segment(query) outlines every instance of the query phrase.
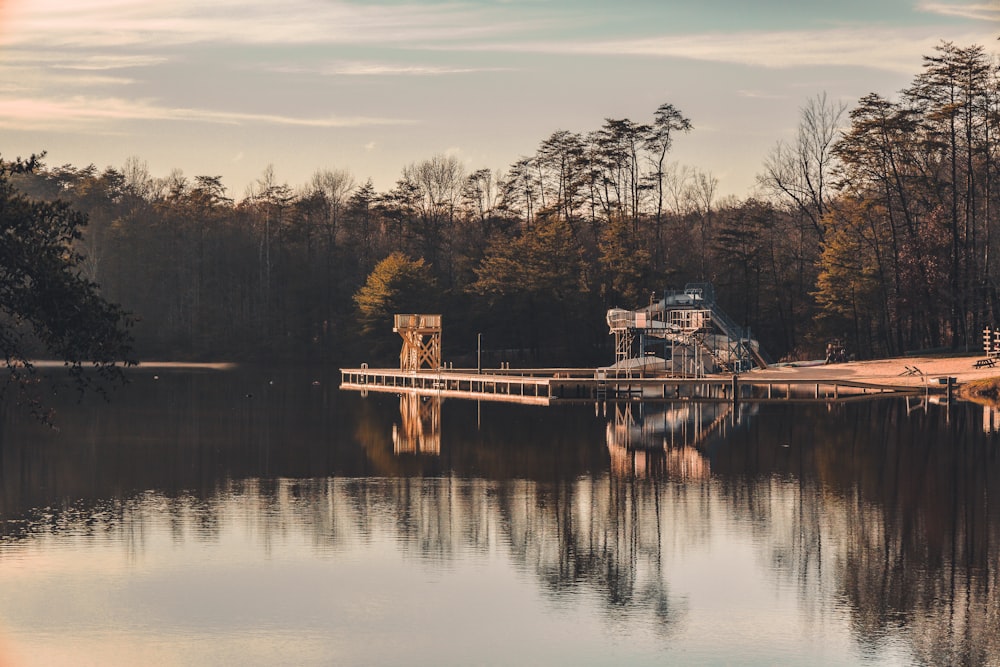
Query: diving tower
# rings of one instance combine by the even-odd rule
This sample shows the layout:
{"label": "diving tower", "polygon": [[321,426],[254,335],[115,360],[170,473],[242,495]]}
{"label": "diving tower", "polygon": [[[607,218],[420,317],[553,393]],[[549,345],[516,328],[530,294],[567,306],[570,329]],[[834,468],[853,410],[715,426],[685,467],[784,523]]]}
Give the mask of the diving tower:
{"label": "diving tower", "polygon": [[441,343],[442,323],[440,314],[395,314],[393,331],[399,334],[403,340],[400,356],[400,370],[405,371],[416,372],[422,369],[437,370],[441,369]]}
{"label": "diving tower", "polygon": [[[680,362],[680,374],[698,376],[713,372],[738,373],[756,368],[766,368],[769,363],[748,329],[738,326],[717,304],[712,283],[690,283],[681,291],[667,291],[661,300],[641,309],[631,311],[617,308],[607,311],[607,322],[611,333],[615,338],[615,369],[624,370],[628,376],[635,370],[645,368],[647,355],[654,354],[657,344],[663,347],[662,361],[674,372]],[[667,348],[668,344],[670,353],[668,362]]]}

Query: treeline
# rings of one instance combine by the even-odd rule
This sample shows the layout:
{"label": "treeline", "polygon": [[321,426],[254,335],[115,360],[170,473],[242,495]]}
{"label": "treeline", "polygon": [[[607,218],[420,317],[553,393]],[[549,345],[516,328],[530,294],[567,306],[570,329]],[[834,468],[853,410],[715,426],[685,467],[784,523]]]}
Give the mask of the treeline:
{"label": "treeline", "polygon": [[460,363],[475,351],[478,332],[492,358],[543,364],[607,362],[613,355],[603,315],[607,308],[645,306],[652,294],[693,281],[714,281],[721,305],[741,324],[750,326],[772,357],[817,355],[827,337],[843,337],[859,356],[894,354],[917,348],[976,346],[982,324],[995,322],[997,299],[993,265],[998,243],[997,159],[1000,130],[1000,88],[996,60],[981,47],[960,48],[944,42],[896,101],[869,94],[849,111],[819,95],[804,106],[797,138],[779,144],[765,160],[754,197],[719,200],[714,176],[667,160],[674,141],[695,126],[669,103],[659,107],[646,124],[615,118],[586,134],[558,130],[503,173],[481,169],[468,174],[454,157],[439,156],[407,166],[393,188],[383,193],[344,170],[321,170],[299,189],[280,183],[270,167],[237,202],[214,176],[153,178],[138,159],[119,169],[49,167],[16,177],[16,186],[33,197],[66,200],[90,217],[81,245],[89,277],[101,283],[105,295],[136,314],[137,353],[142,357],[323,359],[334,363],[390,361],[399,348],[390,323],[393,312],[442,312],[445,356]]}

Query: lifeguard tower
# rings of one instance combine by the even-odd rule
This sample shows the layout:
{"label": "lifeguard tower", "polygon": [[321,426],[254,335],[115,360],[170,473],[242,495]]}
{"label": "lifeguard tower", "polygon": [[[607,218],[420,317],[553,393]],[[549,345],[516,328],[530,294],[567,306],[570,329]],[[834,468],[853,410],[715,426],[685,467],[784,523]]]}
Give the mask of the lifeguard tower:
{"label": "lifeguard tower", "polygon": [[400,356],[400,370],[405,371],[416,372],[422,369],[439,370],[442,365],[441,347],[442,319],[440,314],[395,314],[393,331],[399,333],[403,340]]}

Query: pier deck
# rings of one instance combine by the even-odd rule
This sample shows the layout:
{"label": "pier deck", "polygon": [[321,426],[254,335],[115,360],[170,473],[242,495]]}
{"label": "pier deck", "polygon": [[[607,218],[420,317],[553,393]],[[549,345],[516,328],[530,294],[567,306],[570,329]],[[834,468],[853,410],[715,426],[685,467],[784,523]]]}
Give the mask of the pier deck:
{"label": "pier deck", "polygon": [[548,405],[553,397],[550,378],[527,375],[491,373],[480,374],[473,370],[405,371],[384,368],[380,369],[359,368],[355,369],[341,369],[341,389],[352,390],[398,393],[402,392],[461,398],[487,398],[494,401],[505,401]]}
{"label": "pier deck", "polygon": [[772,401],[838,401],[872,396],[907,395],[947,392],[947,385],[889,383],[876,383],[832,377],[756,377],[752,374],[738,376],[722,375],[699,378],[659,377],[616,377],[613,372],[602,369],[492,369],[480,373],[473,369],[452,369],[407,371],[385,368],[365,368],[341,369],[341,389],[366,392],[413,393],[436,396],[547,405],[554,402],[605,400],[676,400],[680,399],[765,402]]}

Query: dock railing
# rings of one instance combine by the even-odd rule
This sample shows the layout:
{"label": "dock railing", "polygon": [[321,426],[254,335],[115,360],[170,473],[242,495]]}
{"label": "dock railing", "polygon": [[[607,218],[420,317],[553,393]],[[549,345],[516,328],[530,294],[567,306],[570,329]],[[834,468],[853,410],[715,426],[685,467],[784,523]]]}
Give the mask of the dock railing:
{"label": "dock railing", "polygon": [[495,369],[479,373],[474,369],[424,370],[417,372],[404,372],[393,369],[356,368],[341,369],[342,389],[366,392],[411,393],[446,397],[547,405],[555,401],[592,400],[676,400],[752,402],[793,401],[839,401],[919,394],[946,393],[947,387],[883,384],[854,381],[841,378],[756,378],[752,376],[724,375],[696,378],[658,377],[643,378],[620,377],[610,368],[561,370],[555,369]]}

